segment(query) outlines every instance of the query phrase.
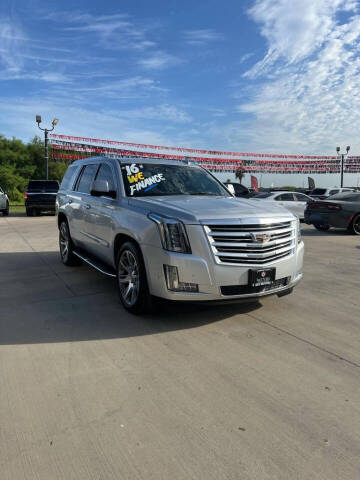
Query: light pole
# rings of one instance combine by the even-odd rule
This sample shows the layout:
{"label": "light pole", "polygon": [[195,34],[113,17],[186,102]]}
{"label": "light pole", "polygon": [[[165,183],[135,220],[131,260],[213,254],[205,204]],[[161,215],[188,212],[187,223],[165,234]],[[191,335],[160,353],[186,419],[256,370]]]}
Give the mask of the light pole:
{"label": "light pole", "polygon": [[56,118],[53,119],[52,124],[52,128],[50,129],[40,127],[41,120],[41,116],[40,115],[36,115],[36,121],[40,130],[44,131],[44,164],[46,180],[48,180],[48,132],[54,131],[54,127],[55,127],[59,120]]}
{"label": "light pole", "polygon": [[[340,154],[340,147],[336,147],[336,151],[338,155],[341,155],[341,182],[340,186],[342,189],[343,185],[343,181],[344,165],[344,160],[345,154]],[[347,146],[346,149],[346,154],[347,156],[350,149],[350,146]]]}

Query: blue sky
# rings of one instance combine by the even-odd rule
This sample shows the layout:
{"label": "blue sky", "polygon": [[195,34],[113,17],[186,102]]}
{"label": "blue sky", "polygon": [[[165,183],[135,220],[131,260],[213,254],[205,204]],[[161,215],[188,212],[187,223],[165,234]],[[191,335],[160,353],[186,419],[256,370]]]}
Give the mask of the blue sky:
{"label": "blue sky", "polygon": [[335,145],[351,145],[353,153],[359,153],[360,99],[359,69],[360,17],[359,2],[354,0],[241,0],[153,1],[144,0],[55,2],[2,0],[0,8],[0,133],[27,140],[37,133],[34,114],[39,113],[49,124],[54,116],[60,118],[57,133],[100,137],[137,142],[244,151],[324,154],[333,153]]}

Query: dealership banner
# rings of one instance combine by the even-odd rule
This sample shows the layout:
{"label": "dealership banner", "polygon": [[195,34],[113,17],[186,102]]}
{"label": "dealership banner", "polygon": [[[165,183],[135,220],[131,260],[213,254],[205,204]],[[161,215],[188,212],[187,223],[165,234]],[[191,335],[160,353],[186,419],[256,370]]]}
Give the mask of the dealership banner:
{"label": "dealership banner", "polygon": [[[70,162],[82,158],[99,155],[104,155],[116,158],[121,157],[139,157],[176,160],[194,162],[212,171],[219,171],[233,173],[241,166],[247,172],[253,174],[260,173],[283,174],[315,174],[340,173],[340,158],[333,156],[275,154],[221,151],[145,144],[113,140],[55,134],[50,134],[51,158]],[[360,157],[347,157],[344,162],[344,171],[350,173],[360,172]]]}

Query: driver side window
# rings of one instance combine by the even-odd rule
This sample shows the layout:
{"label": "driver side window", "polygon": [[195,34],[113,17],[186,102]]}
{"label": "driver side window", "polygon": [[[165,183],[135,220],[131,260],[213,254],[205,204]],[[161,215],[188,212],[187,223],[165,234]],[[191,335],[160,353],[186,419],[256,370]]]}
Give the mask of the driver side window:
{"label": "driver side window", "polygon": [[109,186],[109,190],[112,191],[117,191],[116,185],[114,179],[113,173],[111,167],[107,164],[101,164],[100,168],[95,179],[96,180],[100,180],[107,181]]}

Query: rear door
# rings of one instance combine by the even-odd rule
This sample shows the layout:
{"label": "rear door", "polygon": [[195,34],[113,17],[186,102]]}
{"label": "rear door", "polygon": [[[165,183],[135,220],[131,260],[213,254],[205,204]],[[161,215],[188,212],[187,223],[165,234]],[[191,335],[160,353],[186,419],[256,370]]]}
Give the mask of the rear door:
{"label": "rear door", "polygon": [[304,219],[304,213],[308,202],[311,201],[310,197],[300,193],[294,193],[295,200],[294,205],[294,210],[296,210],[297,214],[300,219]]}
{"label": "rear door", "polygon": [[72,203],[71,206],[70,232],[72,237],[79,246],[87,250],[91,245],[91,233],[89,236],[88,228],[85,220],[88,214],[87,210],[92,209],[88,199],[91,199],[90,192],[91,187],[99,166],[98,163],[92,163],[84,166],[83,167],[76,182],[74,191],[71,196]]}

